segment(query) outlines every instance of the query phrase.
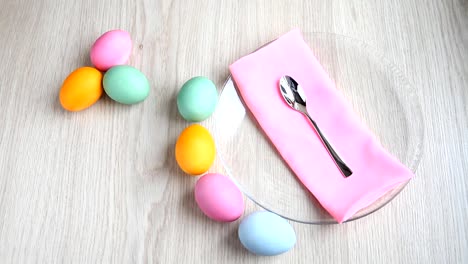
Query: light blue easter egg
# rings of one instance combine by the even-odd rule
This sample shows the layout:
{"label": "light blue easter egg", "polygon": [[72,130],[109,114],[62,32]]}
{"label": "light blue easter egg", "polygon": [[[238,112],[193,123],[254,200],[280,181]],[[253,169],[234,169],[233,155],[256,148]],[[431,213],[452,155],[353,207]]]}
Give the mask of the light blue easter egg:
{"label": "light blue easter egg", "polygon": [[288,222],[288,221],[273,213],[265,211],[258,211],[260,212],[255,212],[244,218],[241,223],[238,230],[238,235],[241,242],[244,247],[251,252],[258,255],[269,256],[278,255],[288,251],[296,244],[296,237],[295,232],[292,227]]}
{"label": "light blue easter egg", "polygon": [[199,76],[190,79],[183,85],[177,96],[177,104],[179,112],[184,119],[191,122],[199,122],[206,119],[214,112],[218,99],[218,93],[215,84],[209,79],[205,77]]}
{"label": "light blue easter egg", "polygon": [[144,74],[135,68],[127,65],[119,65],[111,68],[106,72],[103,78],[103,86],[106,93],[110,98],[120,103],[125,104],[135,104],[140,102],[147,98],[150,90],[150,86],[148,81]]}

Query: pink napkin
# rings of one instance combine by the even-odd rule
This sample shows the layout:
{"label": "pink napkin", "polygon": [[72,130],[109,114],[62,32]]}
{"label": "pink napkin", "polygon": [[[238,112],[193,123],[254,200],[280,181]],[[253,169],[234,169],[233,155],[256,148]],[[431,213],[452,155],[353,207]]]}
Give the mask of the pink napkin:
{"label": "pink napkin", "polygon": [[[348,219],[361,209],[371,204],[391,189],[413,177],[413,173],[384,149],[353,111],[351,106],[337,89],[303,39],[300,31],[296,29],[284,35],[261,49],[238,60],[230,66],[230,72],[246,105],[283,158],[301,181],[327,211],[340,223]],[[342,176],[306,117],[290,108],[283,100],[278,87],[279,79],[284,75],[292,76],[304,88],[307,98],[307,110],[340,156],[354,173],[348,179]]]}

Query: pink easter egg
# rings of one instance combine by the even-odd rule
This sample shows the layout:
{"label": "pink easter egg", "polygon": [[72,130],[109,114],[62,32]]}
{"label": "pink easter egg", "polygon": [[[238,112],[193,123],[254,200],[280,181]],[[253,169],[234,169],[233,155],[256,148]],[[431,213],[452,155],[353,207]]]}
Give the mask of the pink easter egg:
{"label": "pink easter egg", "polygon": [[93,65],[98,69],[102,71],[106,71],[113,66],[126,64],[130,56],[132,49],[132,41],[130,36],[128,32],[121,30],[112,30],[105,33],[98,38],[95,42],[91,48],[90,54],[90,58]]}
{"label": "pink easter egg", "polygon": [[244,202],[242,194],[236,185],[227,177],[223,175],[215,173],[211,173],[203,176],[197,181],[195,188],[195,199],[201,211],[211,219],[222,222],[232,222],[239,218],[244,213]]}

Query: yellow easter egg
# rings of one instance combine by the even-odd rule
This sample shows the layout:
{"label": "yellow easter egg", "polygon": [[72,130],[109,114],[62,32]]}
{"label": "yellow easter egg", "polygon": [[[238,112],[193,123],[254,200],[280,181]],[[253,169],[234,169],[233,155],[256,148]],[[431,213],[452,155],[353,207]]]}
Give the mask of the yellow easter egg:
{"label": "yellow easter egg", "polygon": [[214,161],[216,152],[214,140],[208,130],[202,126],[197,124],[193,124],[183,130],[176,142],[175,151],[175,157],[178,164],[185,173],[192,175],[200,175],[206,172],[210,168]]}
{"label": "yellow easter egg", "polygon": [[97,102],[103,93],[102,80],[103,77],[100,71],[91,67],[82,67],[71,73],[65,80],[60,90],[59,99],[63,108],[69,111],[80,111],[85,109]]}

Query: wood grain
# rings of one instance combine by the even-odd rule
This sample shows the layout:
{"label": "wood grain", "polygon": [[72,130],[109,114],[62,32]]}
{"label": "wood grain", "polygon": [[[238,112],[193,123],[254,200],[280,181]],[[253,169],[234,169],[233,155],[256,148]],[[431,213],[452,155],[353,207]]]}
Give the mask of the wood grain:
{"label": "wood grain", "polygon": [[[0,0],[0,99],[0,263],[286,263],[468,263],[468,257],[468,117],[468,2],[464,0],[434,1],[306,1],[302,0],[282,1],[116,1],[16,1]],[[220,224],[207,220],[196,207],[192,193],[195,178],[185,177],[173,162],[173,145],[178,134],[186,124],[178,115],[173,99],[183,82],[194,75],[207,75],[220,86],[228,74],[227,65],[266,42],[297,26],[307,32],[318,31],[339,33],[363,40],[383,51],[407,76],[416,88],[424,110],[425,134],[424,157],[416,177],[395,201],[371,216],[349,224],[321,227],[292,223],[299,239],[296,247],[286,254],[275,257],[257,257],[246,252],[235,237],[238,223]],[[144,103],[130,107],[116,104],[106,97],[88,110],[78,113],[67,113],[61,109],[56,96],[63,80],[74,68],[89,64],[89,47],[100,34],[112,28],[127,28],[135,42],[130,63],[146,74],[153,88],[150,96]],[[246,202],[247,212],[257,210],[253,203]]]}

